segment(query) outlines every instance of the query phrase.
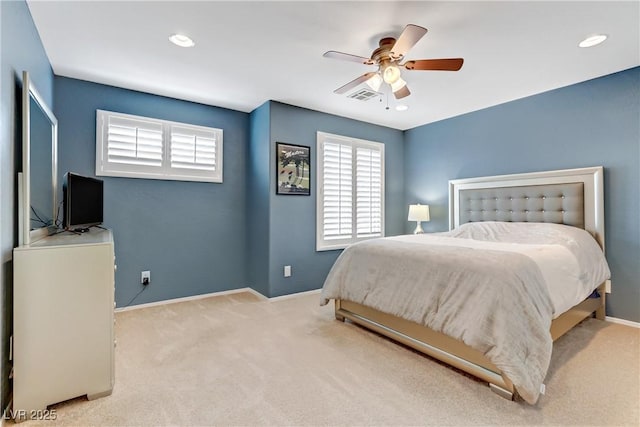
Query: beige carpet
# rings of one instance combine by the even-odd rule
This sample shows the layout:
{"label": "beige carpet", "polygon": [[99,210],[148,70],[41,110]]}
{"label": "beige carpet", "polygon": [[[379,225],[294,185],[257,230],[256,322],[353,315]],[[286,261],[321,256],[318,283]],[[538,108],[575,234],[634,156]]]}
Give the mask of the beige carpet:
{"label": "beige carpet", "polygon": [[640,330],[595,320],[585,321],[555,344],[551,366],[546,382],[547,392],[535,406],[505,400],[492,393],[486,385],[430,359],[352,324],[334,321],[332,306],[319,307],[317,293],[273,302],[263,301],[248,293],[243,293],[117,313],[116,386],[111,396],[93,401],[78,399],[52,406],[57,412],[57,421],[27,421],[22,426],[91,425],[435,425],[640,425]]}

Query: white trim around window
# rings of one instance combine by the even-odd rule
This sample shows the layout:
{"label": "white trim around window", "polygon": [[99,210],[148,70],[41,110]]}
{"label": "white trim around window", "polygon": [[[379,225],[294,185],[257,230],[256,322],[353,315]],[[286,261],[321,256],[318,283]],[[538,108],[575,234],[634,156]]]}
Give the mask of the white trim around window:
{"label": "white trim around window", "polygon": [[223,130],[219,129],[100,110],[96,110],[96,175],[121,177],[223,183]]}
{"label": "white trim around window", "polygon": [[384,157],[384,144],[375,142],[321,132],[317,132],[317,182],[316,251],[342,249],[355,242],[385,236],[384,218],[385,204],[384,195],[385,190]]}

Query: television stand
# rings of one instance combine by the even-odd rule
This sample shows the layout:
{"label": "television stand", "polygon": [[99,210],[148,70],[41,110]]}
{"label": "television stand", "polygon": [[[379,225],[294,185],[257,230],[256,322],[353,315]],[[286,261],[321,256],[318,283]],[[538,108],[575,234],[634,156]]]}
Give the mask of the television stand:
{"label": "television stand", "polygon": [[114,383],[114,245],[111,231],[93,228],[82,234],[60,233],[14,249],[13,262],[14,272],[13,337],[14,364],[13,395],[13,413],[18,422],[39,415],[49,405],[84,395],[91,399],[111,394]]}

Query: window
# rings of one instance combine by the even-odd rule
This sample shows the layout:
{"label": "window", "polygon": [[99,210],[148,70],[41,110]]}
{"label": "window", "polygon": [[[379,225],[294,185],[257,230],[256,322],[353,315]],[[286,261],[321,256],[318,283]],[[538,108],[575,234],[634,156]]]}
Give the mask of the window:
{"label": "window", "polygon": [[361,240],[384,236],[384,144],[319,132],[317,133],[318,171],[317,202],[317,251],[339,249]]}
{"label": "window", "polygon": [[171,180],[222,182],[223,130],[205,127],[97,110],[96,119],[96,175]]}

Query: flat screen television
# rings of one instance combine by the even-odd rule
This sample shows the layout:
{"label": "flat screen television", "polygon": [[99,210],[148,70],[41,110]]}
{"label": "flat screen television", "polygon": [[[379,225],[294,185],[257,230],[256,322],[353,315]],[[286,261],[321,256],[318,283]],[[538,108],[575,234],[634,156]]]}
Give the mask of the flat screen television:
{"label": "flat screen television", "polygon": [[87,231],[89,227],[101,224],[103,221],[103,181],[99,179],[79,175],[74,173],[69,172],[65,174],[63,182],[63,227],[68,230],[81,231]]}

